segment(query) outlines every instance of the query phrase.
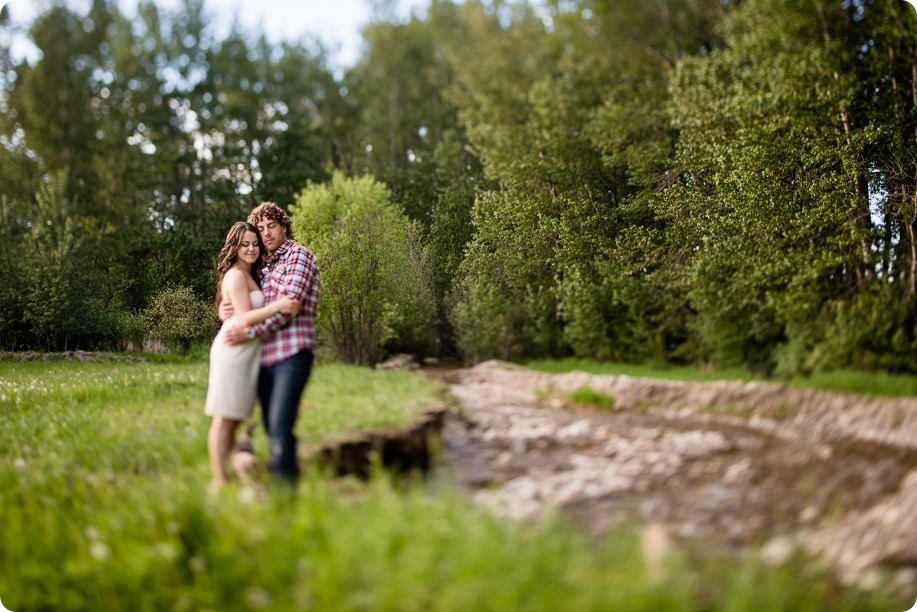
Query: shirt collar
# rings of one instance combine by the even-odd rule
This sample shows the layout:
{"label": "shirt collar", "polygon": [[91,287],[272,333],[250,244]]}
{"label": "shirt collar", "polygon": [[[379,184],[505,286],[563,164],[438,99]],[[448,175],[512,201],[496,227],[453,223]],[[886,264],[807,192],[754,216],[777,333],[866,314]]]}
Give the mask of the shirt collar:
{"label": "shirt collar", "polygon": [[291,239],[287,239],[284,243],[280,245],[273,255],[275,258],[284,254],[289,248],[291,243]]}
{"label": "shirt collar", "polygon": [[291,241],[292,240],[288,239],[281,245],[273,253],[269,253],[266,262],[268,266],[275,261],[279,257],[283,255],[289,248]]}

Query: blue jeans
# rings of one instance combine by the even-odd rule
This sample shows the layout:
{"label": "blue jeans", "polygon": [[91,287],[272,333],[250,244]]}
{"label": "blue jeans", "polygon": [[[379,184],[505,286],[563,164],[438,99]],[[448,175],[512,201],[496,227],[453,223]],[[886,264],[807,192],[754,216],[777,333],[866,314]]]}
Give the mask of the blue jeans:
{"label": "blue jeans", "polygon": [[306,349],[274,365],[261,367],[258,382],[258,393],[262,408],[262,418],[269,441],[270,455],[269,468],[270,474],[294,484],[299,473],[296,451],[296,438],[293,431],[298,414],[300,400],[310,375],[314,359],[312,351]]}

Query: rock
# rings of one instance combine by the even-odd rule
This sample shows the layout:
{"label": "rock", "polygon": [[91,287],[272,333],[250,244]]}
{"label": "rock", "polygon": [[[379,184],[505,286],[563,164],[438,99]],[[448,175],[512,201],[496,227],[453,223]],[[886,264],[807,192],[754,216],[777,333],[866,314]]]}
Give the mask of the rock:
{"label": "rock", "polygon": [[809,505],[804,508],[799,514],[799,521],[802,523],[810,523],[816,520],[819,516],[819,512],[817,508],[813,505]]}
{"label": "rock", "polygon": [[577,438],[587,437],[591,432],[592,427],[588,421],[584,419],[581,419],[558,430],[555,435],[558,440]]}
{"label": "rock", "polygon": [[385,361],[376,364],[375,369],[380,370],[399,371],[416,370],[420,367],[413,356],[408,354],[397,354]]}
{"label": "rock", "polygon": [[770,539],[761,549],[759,556],[762,562],[771,566],[779,566],[784,565],[789,562],[797,551],[797,544],[792,536],[782,535]]}

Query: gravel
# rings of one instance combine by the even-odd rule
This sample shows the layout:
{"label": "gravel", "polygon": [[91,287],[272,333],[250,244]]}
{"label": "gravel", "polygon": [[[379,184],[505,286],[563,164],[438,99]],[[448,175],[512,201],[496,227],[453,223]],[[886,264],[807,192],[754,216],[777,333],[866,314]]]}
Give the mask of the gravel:
{"label": "gravel", "polygon": [[[445,451],[448,468],[479,503],[506,517],[529,519],[556,508],[569,513],[587,530],[598,535],[618,526],[640,524],[653,541],[700,541],[708,548],[760,555],[766,563],[782,564],[799,551],[824,559],[840,581],[871,588],[888,579],[908,598],[917,595],[917,399],[892,399],[790,388],[783,385],[754,382],[690,383],[576,372],[560,375],[536,372],[505,362],[492,361],[441,375],[460,404],[463,417],[446,419]],[[575,405],[566,399],[572,391],[585,386],[614,398],[614,410],[606,411]]]}

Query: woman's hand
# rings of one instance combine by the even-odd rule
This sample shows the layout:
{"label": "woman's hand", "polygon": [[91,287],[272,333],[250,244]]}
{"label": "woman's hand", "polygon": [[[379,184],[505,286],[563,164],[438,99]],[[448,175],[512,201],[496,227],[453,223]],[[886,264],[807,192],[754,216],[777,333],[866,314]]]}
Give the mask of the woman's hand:
{"label": "woman's hand", "polygon": [[278,313],[279,312],[291,316],[296,316],[300,310],[302,305],[299,300],[287,296],[283,296],[274,302]]}

